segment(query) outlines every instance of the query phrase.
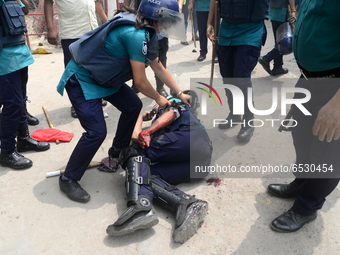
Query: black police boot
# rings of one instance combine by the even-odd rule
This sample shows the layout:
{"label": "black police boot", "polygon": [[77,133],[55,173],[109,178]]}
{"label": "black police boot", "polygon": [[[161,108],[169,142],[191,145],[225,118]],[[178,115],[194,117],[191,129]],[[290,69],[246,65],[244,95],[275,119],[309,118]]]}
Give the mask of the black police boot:
{"label": "black police boot", "polygon": [[9,167],[15,169],[23,169],[31,167],[33,163],[32,162],[30,159],[26,158],[22,155],[14,151],[13,153],[9,154],[5,154],[1,153],[0,156],[0,163],[2,166]]}
{"label": "black police boot", "polygon": [[302,184],[296,180],[295,180],[289,184],[270,184],[268,187],[268,192],[277,197],[284,198],[292,198],[296,197],[296,192],[299,187]]}
{"label": "black police boot", "polygon": [[158,93],[166,98],[168,97],[168,94],[164,88],[164,85],[157,87],[157,89],[156,89]]}
{"label": "black police boot", "polygon": [[270,63],[266,58],[265,56],[261,57],[260,57],[258,61],[262,66],[267,73],[271,75],[272,75],[272,72],[270,68]]}
{"label": "black police boot", "polygon": [[282,68],[283,67],[279,68],[274,68],[272,71],[271,75],[273,76],[286,74],[288,73],[288,69],[286,68]]}
{"label": "black police boot", "polygon": [[40,142],[30,137],[30,136],[28,128],[27,126],[26,129],[22,130],[19,130],[17,133],[17,151],[19,152],[32,151],[30,150],[37,151],[44,151],[49,149],[50,148],[50,144],[46,142]]}
{"label": "black police boot", "polygon": [[39,124],[39,120],[35,117],[30,114],[27,110],[27,103],[25,103],[25,110],[26,112],[28,125],[37,125]]}
{"label": "black police boot", "polygon": [[66,179],[68,180],[63,180],[63,176],[60,176],[59,181],[59,186],[62,191],[72,200],[78,202],[85,203],[89,201],[90,200],[90,196],[80,185],[76,180]]}
{"label": "black police boot", "polygon": [[111,146],[108,152],[108,155],[113,158],[119,158],[119,155],[122,149],[114,147],[113,145],[112,148]]}
{"label": "black police boot", "polygon": [[226,119],[227,122],[225,123],[221,123],[217,126],[221,129],[228,129],[237,125],[241,123],[242,120],[241,115],[234,115],[230,112],[227,118]]}
{"label": "black police boot", "polygon": [[121,215],[118,219],[114,224],[108,226],[106,230],[107,234],[111,236],[120,236],[127,235],[136,231],[140,229],[147,229],[152,227],[156,225],[159,221],[157,215],[156,215],[152,204],[150,200],[145,196],[139,195],[137,200],[129,203],[130,206]]}
{"label": "black police boot", "polygon": [[176,213],[176,220],[175,229],[173,235],[174,241],[180,243],[184,243],[193,236],[196,232],[198,228],[200,228],[204,221],[205,216],[207,215],[208,209],[208,204],[206,201],[200,200],[186,194],[181,196],[181,200],[177,206]]}
{"label": "black police boot", "polygon": [[202,62],[204,59],[205,61],[206,55],[207,54],[200,54],[200,55],[197,59],[198,62]]}
{"label": "black police boot", "polygon": [[[194,235],[198,229],[203,223],[205,217],[208,211],[208,203],[205,201],[197,199],[193,196],[188,195],[184,193],[184,194],[177,196],[174,191],[178,189],[162,180],[158,177],[154,177],[151,181],[151,185],[152,191],[154,195],[154,202],[176,214],[176,219],[175,228],[173,234],[174,241],[180,243],[184,243]],[[159,183],[161,182],[163,186]],[[158,179],[158,182],[155,180]]]}
{"label": "black police boot", "polygon": [[249,141],[250,139],[253,135],[255,128],[253,126],[255,125],[252,125],[253,121],[251,119],[253,118],[245,118],[245,116],[243,120],[244,124],[241,128],[237,136],[237,139],[240,141]]}
{"label": "black police boot", "polygon": [[[149,160],[138,155],[137,149],[129,147],[122,150],[119,156],[119,163],[126,172],[126,180],[127,204],[128,208],[118,219],[114,224],[108,226],[106,231],[109,236],[120,236],[129,234],[134,232],[137,230],[150,228],[158,223],[158,218],[154,210],[152,203],[149,198],[143,195],[138,195],[140,190],[140,185],[149,185],[150,169],[145,167],[141,168],[143,163],[150,164]],[[147,176],[145,180],[141,175],[141,169],[146,172],[143,172],[143,176]]]}
{"label": "black police boot", "polygon": [[289,210],[272,221],[271,226],[271,228],[275,231],[279,232],[288,233],[294,232],[300,229],[307,223],[314,221],[317,217],[317,212],[311,215],[307,216],[298,214],[292,210]]}

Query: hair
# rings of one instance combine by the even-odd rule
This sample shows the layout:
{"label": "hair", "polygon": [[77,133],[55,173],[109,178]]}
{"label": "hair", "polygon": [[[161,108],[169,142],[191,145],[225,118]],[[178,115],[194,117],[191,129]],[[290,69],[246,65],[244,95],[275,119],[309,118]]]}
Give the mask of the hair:
{"label": "hair", "polygon": [[126,12],[132,13],[136,15],[136,19],[135,28],[138,29],[142,28],[146,26],[152,26],[154,21],[149,19],[145,17],[139,13],[134,9],[130,7],[126,6],[121,6],[121,8],[114,13],[114,16],[120,13],[124,12],[128,11]]}

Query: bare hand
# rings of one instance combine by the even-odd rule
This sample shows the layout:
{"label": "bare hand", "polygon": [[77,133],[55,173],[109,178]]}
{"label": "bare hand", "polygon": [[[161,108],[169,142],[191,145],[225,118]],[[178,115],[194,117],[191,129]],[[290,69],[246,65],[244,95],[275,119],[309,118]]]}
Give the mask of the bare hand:
{"label": "bare hand", "polygon": [[190,95],[184,94],[182,93],[179,97],[183,103],[190,107],[191,105],[191,103],[192,99]]}
{"label": "bare hand", "polygon": [[214,27],[211,25],[210,24],[207,28],[206,34],[210,41],[215,44],[215,43],[218,39],[219,38],[215,38],[214,33]]}
{"label": "bare hand", "polygon": [[54,30],[50,29],[52,30],[48,30],[47,35],[48,42],[53,45],[56,45],[57,47],[58,43],[58,33],[53,29]]}
{"label": "bare hand", "polygon": [[327,142],[331,142],[333,140],[331,139],[338,140],[340,136],[340,110],[338,106],[334,104],[330,101],[325,105],[321,108],[317,116],[317,118],[313,127],[313,135],[318,136],[320,141],[322,141],[326,138]]}
{"label": "bare hand", "polygon": [[145,130],[140,133],[138,138],[140,146],[144,149],[146,147],[144,146],[149,147],[151,140],[151,136],[149,132]]}
{"label": "bare hand", "polygon": [[161,108],[165,109],[166,107],[171,105],[171,104],[165,97],[161,96],[160,96],[158,100],[156,100],[156,102],[159,106]]}
{"label": "bare hand", "polygon": [[193,12],[193,4],[191,3],[189,3],[188,8],[189,13],[191,13],[191,18],[193,18],[192,14]]}
{"label": "bare hand", "polygon": [[290,19],[289,17],[288,20],[291,24],[295,23],[296,19],[296,17],[295,12],[292,12],[291,15]]}

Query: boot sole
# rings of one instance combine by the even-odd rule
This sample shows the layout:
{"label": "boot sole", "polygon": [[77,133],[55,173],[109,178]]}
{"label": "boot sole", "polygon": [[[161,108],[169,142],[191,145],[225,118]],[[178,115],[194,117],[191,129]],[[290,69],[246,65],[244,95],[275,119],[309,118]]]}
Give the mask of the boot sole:
{"label": "boot sole", "polygon": [[152,227],[158,224],[159,221],[157,215],[146,216],[145,218],[138,221],[136,221],[129,225],[130,224],[124,224],[120,226],[117,226],[111,225],[107,227],[106,232],[109,236],[113,236],[117,237],[118,236],[122,236],[130,234],[138,230],[143,229],[147,229]]}
{"label": "boot sole", "polygon": [[[209,203],[205,202],[199,206],[201,207],[194,211],[193,212],[190,216],[186,218],[182,225],[187,225],[183,228],[179,227],[178,229],[174,231],[173,237],[174,241],[178,243],[182,243],[182,244],[192,237],[201,226],[203,224],[205,216],[207,215],[208,209],[208,204]],[[201,203],[203,202],[202,200]]]}
{"label": "boot sole", "polygon": [[14,169],[19,169],[19,170],[28,168],[32,167],[33,163],[27,164],[29,165],[19,166],[12,166],[12,165],[1,162],[0,161],[0,165],[5,166],[3,167],[8,167]]}

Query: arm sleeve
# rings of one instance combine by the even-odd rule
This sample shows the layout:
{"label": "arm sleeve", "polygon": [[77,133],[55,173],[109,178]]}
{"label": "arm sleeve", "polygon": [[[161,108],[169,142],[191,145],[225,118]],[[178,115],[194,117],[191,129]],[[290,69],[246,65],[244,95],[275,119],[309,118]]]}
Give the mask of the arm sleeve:
{"label": "arm sleeve", "polygon": [[147,44],[146,40],[145,31],[143,30],[137,30],[133,31],[128,31],[122,35],[122,41],[127,51],[128,55],[131,60],[133,60],[144,63],[145,62],[145,58],[147,51]]}

